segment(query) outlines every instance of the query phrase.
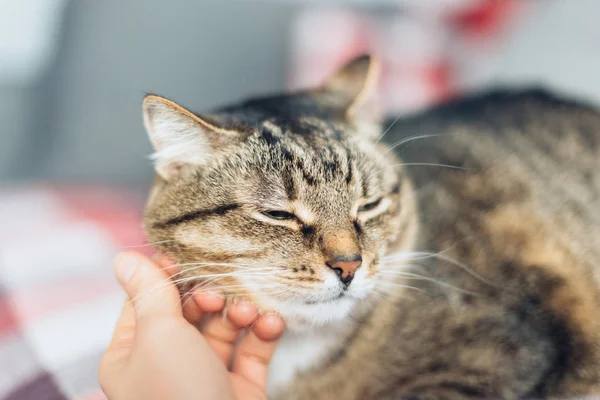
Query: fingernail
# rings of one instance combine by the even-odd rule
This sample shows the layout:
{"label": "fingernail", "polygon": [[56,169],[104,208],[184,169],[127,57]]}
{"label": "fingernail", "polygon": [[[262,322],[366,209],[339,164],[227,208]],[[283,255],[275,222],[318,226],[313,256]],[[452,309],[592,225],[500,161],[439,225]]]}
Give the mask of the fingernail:
{"label": "fingernail", "polygon": [[235,305],[238,309],[251,310],[256,310],[256,307],[251,301],[247,300],[242,300],[235,304]]}
{"label": "fingernail", "polygon": [[225,297],[224,293],[221,291],[215,288],[211,288],[206,290],[204,291],[202,291],[202,295],[212,296],[217,297],[224,299]]}
{"label": "fingernail", "polygon": [[115,271],[118,279],[120,283],[124,285],[128,283],[135,272],[139,264],[139,258],[132,254],[128,253],[121,253],[116,257],[115,262]]}

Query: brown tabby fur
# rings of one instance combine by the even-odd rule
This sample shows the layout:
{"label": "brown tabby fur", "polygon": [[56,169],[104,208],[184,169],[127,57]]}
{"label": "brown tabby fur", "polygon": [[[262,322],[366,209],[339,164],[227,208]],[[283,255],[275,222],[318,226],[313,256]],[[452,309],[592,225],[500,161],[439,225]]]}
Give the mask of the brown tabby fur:
{"label": "brown tabby fur", "polygon": [[[212,148],[217,158],[198,165],[177,165],[176,174],[157,178],[146,212],[145,225],[151,241],[166,241],[158,247],[181,262],[238,263],[253,266],[282,267],[266,278],[294,302],[332,273],[325,265],[328,252],[361,252],[364,268],[376,284],[344,320],[330,323],[349,326],[320,361],[272,394],[283,399],[471,399],[566,398],[600,393],[600,174],[600,112],[586,106],[561,100],[540,92],[493,92],[446,105],[419,116],[398,120],[377,144],[379,132],[365,133],[366,122],[351,99],[363,94],[364,87],[340,94],[335,84],[317,90],[260,100],[220,111],[204,120],[240,134]],[[310,209],[310,223],[257,221],[255,213],[272,198],[290,200],[300,215]],[[218,281],[229,295],[249,297],[267,310],[269,290],[244,289],[235,275]],[[352,207],[380,195],[391,200],[386,211],[365,221],[353,214]],[[394,264],[390,254],[421,250],[433,253]],[[233,270],[210,264],[202,269],[188,269],[187,277]],[[366,78],[347,69],[340,76],[356,85]],[[413,264],[412,275],[402,275],[401,263]],[[309,323],[288,318],[292,330]],[[405,140],[389,152],[384,142],[393,145]]]}

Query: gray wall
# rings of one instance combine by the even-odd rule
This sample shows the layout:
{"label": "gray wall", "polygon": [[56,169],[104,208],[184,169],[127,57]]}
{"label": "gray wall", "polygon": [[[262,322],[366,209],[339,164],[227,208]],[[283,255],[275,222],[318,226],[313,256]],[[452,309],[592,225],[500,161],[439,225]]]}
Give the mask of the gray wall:
{"label": "gray wall", "polygon": [[[289,28],[298,11],[298,2],[278,0],[71,0],[65,9],[57,54],[41,80],[27,88],[0,82],[0,182],[8,180],[42,180],[81,182],[108,182],[146,186],[153,173],[147,157],[151,150],[142,126],[141,103],[144,93],[153,92],[172,98],[198,112],[254,94],[277,91],[283,88],[289,49]],[[600,4],[598,0],[545,0],[531,3],[537,5],[514,21],[514,25],[494,46],[494,51],[480,60],[465,52],[461,84],[465,88],[480,88],[490,83],[516,85],[541,84],[567,94],[588,99],[600,104],[600,53],[594,51],[600,38],[600,26],[596,22]],[[8,11],[0,9],[0,16]]]}
{"label": "gray wall", "polygon": [[66,11],[56,59],[42,81],[30,88],[0,88],[0,140],[4,140],[5,146],[0,147],[0,177],[7,179],[46,179],[77,182],[104,181],[127,184],[145,185],[152,174],[150,163],[145,157],[152,152],[142,126],[141,101],[145,92],[154,92],[172,98],[197,112],[254,94],[281,90],[284,86],[287,54],[288,28],[295,10],[294,6],[271,2],[216,0],[77,0],[70,3]]}

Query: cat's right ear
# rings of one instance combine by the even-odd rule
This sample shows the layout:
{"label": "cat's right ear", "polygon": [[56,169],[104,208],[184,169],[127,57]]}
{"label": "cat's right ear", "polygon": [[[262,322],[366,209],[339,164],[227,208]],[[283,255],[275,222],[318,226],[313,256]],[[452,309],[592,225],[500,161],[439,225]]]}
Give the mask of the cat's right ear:
{"label": "cat's right ear", "polygon": [[375,120],[379,119],[379,106],[374,96],[380,72],[380,64],[378,60],[372,56],[368,55],[362,55],[351,60],[343,66],[335,73],[326,80],[321,88],[321,94],[326,94],[333,104],[342,111],[348,120],[358,120],[362,119]]}
{"label": "cat's right ear", "polygon": [[145,127],[155,151],[151,158],[154,160],[156,172],[166,180],[170,180],[180,175],[191,167],[204,165],[218,151],[222,150],[229,144],[239,139],[240,135],[237,131],[225,129],[205,119],[198,116],[168,99],[154,95],[147,95],[143,102],[143,114]]}

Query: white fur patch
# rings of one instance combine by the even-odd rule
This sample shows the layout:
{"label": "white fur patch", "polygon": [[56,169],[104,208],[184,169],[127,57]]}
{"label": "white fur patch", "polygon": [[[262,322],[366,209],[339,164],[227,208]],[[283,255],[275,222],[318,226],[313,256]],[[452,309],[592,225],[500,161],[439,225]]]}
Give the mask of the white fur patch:
{"label": "white fur patch", "polygon": [[182,163],[202,164],[210,155],[210,148],[202,136],[202,130],[199,125],[186,120],[181,116],[164,114],[155,117],[155,129],[153,133],[155,139],[159,147],[155,153],[151,156],[154,161],[161,162],[169,162],[176,161]]}
{"label": "white fur patch", "polygon": [[298,373],[307,370],[323,361],[324,359],[340,341],[340,337],[337,331],[326,329],[321,329],[308,332],[299,333],[291,331],[286,331],[279,344],[269,366],[268,391],[269,397],[274,396],[276,392],[286,387],[296,375]]}
{"label": "white fur patch", "polygon": [[303,303],[296,301],[288,301],[270,300],[272,308],[282,315],[290,329],[302,331],[315,326],[325,326],[346,319],[352,310],[357,300],[349,297],[343,297],[339,299],[326,302],[320,302],[311,304]]}
{"label": "white fur patch", "polygon": [[[368,272],[366,268],[359,268],[356,272],[353,282],[346,291],[343,290],[338,277],[333,271],[328,271],[323,277],[322,283],[304,291],[285,293],[285,300],[278,295],[273,296],[256,294],[263,308],[278,312],[286,322],[286,331],[271,362],[268,387],[269,395],[272,396],[291,382],[298,373],[317,366],[334,351],[348,333],[354,320],[351,315],[362,312],[365,302],[360,301],[370,294],[374,285],[373,281],[367,278]],[[248,286],[259,281],[249,276],[239,278]],[[276,278],[269,279],[270,283],[276,282]]]}
{"label": "white fur patch", "polygon": [[156,151],[151,157],[155,162],[156,168],[161,174],[183,164],[200,165],[211,157],[211,149],[205,138],[204,128],[190,117],[164,104],[156,103],[152,106],[151,116],[147,113],[144,117],[146,128]]}
{"label": "white fur patch", "polygon": [[[354,279],[348,290],[344,291],[337,275],[332,271],[328,271],[324,274],[322,283],[310,289],[306,289],[300,292],[293,291],[287,292],[283,284],[277,289],[280,293],[273,295],[261,295],[259,291],[254,294],[263,309],[276,311],[284,318],[287,327],[295,331],[309,331],[315,328],[327,326],[345,321],[356,307],[358,302],[369,294],[373,290],[374,282],[367,278],[368,273],[366,268],[359,268],[356,272]],[[257,277],[244,276],[239,278],[246,285],[251,286],[258,283]],[[262,282],[266,279],[272,284],[277,285],[277,278],[260,277]]]}

